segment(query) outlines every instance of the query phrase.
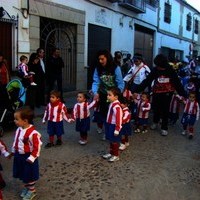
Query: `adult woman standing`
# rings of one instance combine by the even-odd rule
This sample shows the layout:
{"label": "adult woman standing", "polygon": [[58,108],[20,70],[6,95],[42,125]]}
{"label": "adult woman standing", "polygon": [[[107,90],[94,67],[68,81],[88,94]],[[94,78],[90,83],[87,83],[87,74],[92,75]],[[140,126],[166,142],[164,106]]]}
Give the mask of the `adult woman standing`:
{"label": "adult woman standing", "polygon": [[183,87],[178,77],[176,72],[174,70],[168,63],[168,59],[162,54],[158,54],[154,59],[154,64],[157,66],[152,69],[152,70],[145,80],[136,88],[135,92],[139,92],[143,90],[148,86],[151,86],[152,82],[154,82],[152,88],[152,102],[154,115],[153,116],[153,125],[152,123],[151,129],[156,129],[160,119],[162,119],[161,128],[161,135],[166,136],[168,133],[168,122],[169,108],[172,96],[175,90],[176,91],[177,91],[179,95],[184,96],[185,96],[185,92]]}
{"label": "adult woman standing", "polygon": [[109,104],[107,101],[107,92],[110,88],[115,87],[119,88],[121,92],[124,90],[124,83],[120,67],[115,64],[112,56],[110,52],[106,50],[102,50],[98,52],[97,57],[97,64],[94,73],[93,78],[92,91],[94,95],[94,99],[98,99],[99,101],[99,106],[100,116],[102,120],[102,122],[105,122],[108,110],[108,106]]}

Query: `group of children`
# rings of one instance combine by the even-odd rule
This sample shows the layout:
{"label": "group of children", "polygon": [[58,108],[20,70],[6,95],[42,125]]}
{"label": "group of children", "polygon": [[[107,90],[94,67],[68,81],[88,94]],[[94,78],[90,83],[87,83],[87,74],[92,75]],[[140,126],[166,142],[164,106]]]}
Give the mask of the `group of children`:
{"label": "group of children", "polygon": [[[128,91],[124,91],[123,96],[118,88],[110,88],[107,93],[107,100],[109,103],[109,107],[106,120],[104,124],[97,120],[98,127],[101,131],[103,125],[105,129],[105,136],[109,143],[109,152],[101,156],[111,162],[119,161],[119,152],[126,149],[129,145],[129,137],[132,133],[131,120],[134,118],[130,116],[134,114],[135,127],[133,132],[140,133],[146,133],[148,129],[148,123],[149,113],[151,106],[148,94],[144,92],[141,94],[132,94]],[[41,134],[37,131],[33,125],[33,119],[34,115],[32,110],[28,107],[22,107],[14,112],[14,122],[18,127],[16,131],[11,153],[8,152],[4,143],[0,141],[0,148],[1,154],[8,158],[14,157],[13,172],[13,176],[23,181],[24,187],[20,195],[24,200],[33,199],[36,195],[35,184],[39,177],[39,167],[38,158],[40,154],[42,142],[41,139]],[[53,90],[50,94],[50,101],[46,107],[42,123],[48,122],[47,127],[47,132],[49,136],[49,142],[44,146],[47,148],[53,147],[55,145],[62,145],[62,136],[64,133],[63,119],[70,123],[76,122],[76,131],[80,133],[80,137],[79,144],[84,145],[88,143],[88,132],[90,129],[90,108],[96,108],[95,114],[98,109],[98,100],[93,100],[90,104],[88,101],[88,96],[83,92],[79,92],[77,96],[77,102],[74,106],[72,115],[68,113],[65,104],[61,101],[60,92]],[[195,122],[199,117],[199,105],[196,99],[194,92],[190,92],[188,100],[175,94],[173,96],[170,108],[170,119],[174,124],[178,118],[179,106],[182,101],[185,104],[181,121],[183,128],[182,134],[186,135],[188,130],[188,135],[189,139],[192,139],[194,135],[194,126]],[[131,98],[133,103],[131,109],[130,109],[129,105]],[[57,136],[57,140],[54,144],[55,134]],[[0,192],[0,200],[3,198]]]}

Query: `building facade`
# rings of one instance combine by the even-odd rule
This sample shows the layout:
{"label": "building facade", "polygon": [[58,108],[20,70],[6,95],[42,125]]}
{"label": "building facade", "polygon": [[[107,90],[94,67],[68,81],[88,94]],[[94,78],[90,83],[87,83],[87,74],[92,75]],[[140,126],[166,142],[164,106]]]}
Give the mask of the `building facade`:
{"label": "building facade", "polygon": [[14,0],[10,1],[4,0],[0,0],[0,23],[1,29],[0,38],[1,42],[0,47],[0,51],[3,51],[7,60],[9,61],[10,69],[14,71],[19,61],[20,55],[24,54],[28,56],[39,47],[44,47],[47,59],[53,47],[57,47],[61,49],[61,55],[64,61],[65,65],[63,72],[63,86],[65,91],[81,90],[90,89],[91,85],[96,53],[100,49],[108,49],[113,53],[116,51],[121,51],[125,57],[128,52],[132,55],[135,53],[142,53],[147,64],[152,67],[153,57],[158,53],[163,53],[172,59],[177,58],[181,60],[194,55],[200,55],[199,46],[200,42],[199,29],[200,13],[182,0],[107,0]]}

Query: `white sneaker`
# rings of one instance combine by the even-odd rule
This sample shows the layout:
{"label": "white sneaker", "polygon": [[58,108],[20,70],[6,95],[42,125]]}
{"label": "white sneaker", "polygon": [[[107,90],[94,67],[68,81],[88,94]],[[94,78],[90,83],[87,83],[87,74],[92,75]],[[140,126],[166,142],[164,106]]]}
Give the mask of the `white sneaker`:
{"label": "white sneaker", "polygon": [[186,130],[185,130],[181,132],[181,135],[185,136],[187,134]]}
{"label": "white sneaker", "polygon": [[137,133],[140,133],[140,129],[137,129],[133,132]]}
{"label": "white sneaker", "polygon": [[97,131],[98,134],[101,134],[103,132],[101,128],[98,128]]}
{"label": "white sneaker", "polygon": [[127,147],[130,145],[129,142],[126,142],[125,145]]}
{"label": "white sneaker", "polygon": [[33,82],[29,85],[36,86],[38,85],[34,82]]}
{"label": "white sneaker", "polygon": [[126,145],[121,143],[119,147],[119,150],[123,150],[122,151],[126,149]]}
{"label": "white sneaker", "polygon": [[166,130],[161,130],[161,135],[163,136],[167,136],[168,135],[168,131]]}
{"label": "white sneaker", "polygon": [[85,140],[79,140],[78,143],[82,145],[88,144],[87,143],[87,141]]}
{"label": "white sneaker", "polygon": [[113,156],[109,153],[105,154],[101,156],[105,159],[108,159],[112,157]]}
{"label": "white sneaker", "polygon": [[142,133],[147,133],[148,131],[147,130],[143,130]]}
{"label": "white sneaker", "polygon": [[119,157],[117,156],[113,156],[107,160],[110,162],[114,162],[119,160]]}
{"label": "white sneaker", "polygon": [[155,123],[153,123],[150,127],[151,130],[155,130],[157,128],[157,124]]}
{"label": "white sneaker", "polygon": [[106,139],[105,134],[103,134],[102,139],[104,142]]}

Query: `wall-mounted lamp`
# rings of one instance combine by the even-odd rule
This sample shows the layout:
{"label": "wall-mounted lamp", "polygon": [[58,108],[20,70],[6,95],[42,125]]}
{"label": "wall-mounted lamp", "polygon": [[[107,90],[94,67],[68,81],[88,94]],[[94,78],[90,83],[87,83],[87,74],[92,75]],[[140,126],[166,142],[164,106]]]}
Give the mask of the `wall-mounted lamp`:
{"label": "wall-mounted lamp", "polygon": [[129,28],[133,29],[133,20],[132,18],[129,22]]}
{"label": "wall-mounted lamp", "polygon": [[124,16],[123,15],[120,19],[119,17],[119,25],[123,27],[123,20]]}
{"label": "wall-mounted lamp", "polygon": [[14,6],[12,7],[18,10],[22,13],[22,15],[26,20],[28,18],[29,10],[29,0],[21,0],[21,9],[18,8]]}

